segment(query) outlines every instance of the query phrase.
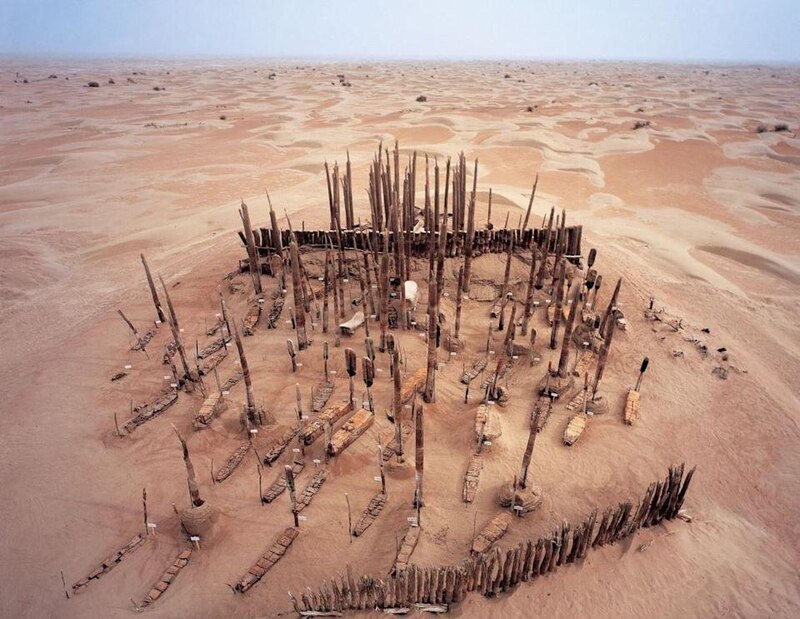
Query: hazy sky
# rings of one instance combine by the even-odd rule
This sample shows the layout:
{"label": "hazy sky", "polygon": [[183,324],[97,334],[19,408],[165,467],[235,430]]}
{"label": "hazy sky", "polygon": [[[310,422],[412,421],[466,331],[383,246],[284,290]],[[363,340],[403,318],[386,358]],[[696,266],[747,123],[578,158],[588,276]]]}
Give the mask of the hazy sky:
{"label": "hazy sky", "polygon": [[281,2],[266,0],[0,0],[0,54],[80,56],[246,56],[367,59],[372,58],[465,58],[628,59],[800,62],[800,0],[549,0],[462,0],[455,2],[412,0],[389,2],[378,0],[288,0]]}

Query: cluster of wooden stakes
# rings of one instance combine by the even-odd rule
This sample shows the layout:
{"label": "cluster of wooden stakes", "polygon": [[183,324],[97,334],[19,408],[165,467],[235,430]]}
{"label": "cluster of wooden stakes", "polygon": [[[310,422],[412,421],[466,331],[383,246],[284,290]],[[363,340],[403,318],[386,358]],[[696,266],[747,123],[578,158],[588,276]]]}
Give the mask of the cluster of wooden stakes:
{"label": "cluster of wooden stakes", "polygon": [[[539,176],[534,180],[527,209],[515,228],[495,228],[491,222],[491,189],[485,226],[476,230],[477,159],[474,164],[470,191],[465,156],[443,167],[425,157],[423,203],[417,204],[417,153],[410,154],[401,176],[401,155],[396,143],[393,152],[380,146],[369,168],[369,222],[356,221],[349,154],[344,174],[325,164],[331,229],[319,231],[294,230],[286,213],[287,230],[281,229],[269,196],[269,227],[255,227],[243,201],[239,212],[246,257],[238,269],[253,285],[245,317],[235,320],[221,291],[218,321],[206,333],[215,339],[201,349],[196,340],[194,364],[189,359],[177,315],[164,279],[160,296],[144,256],[142,261],[157,314],[156,327],[167,322],[172,338],[163,356],[171,371],[171,390],[134,409],[123,430],[129,432],[165,411],[181,391],[202,393],[203,403],[195,417],[195,429],[206,427],[224,410],[231,386],[243,379],[246,399],[240,410],[242,442],[221,469],[211,472],[216,483],[229,477],[251,449],[258,458],[259,500],[266,505],[288,490],[293,528],[284,532],[233,588],[242,593],[258,582],[294,541],[307,505],[329,476],[328,462],[362,437],[375,421],[373,386],[380,368],[376,351],[387,355],[393,394],[387,416],[393,425],[393,438],[376,449],[381,488],[354,524],[347,493],[348,532],[351,538],[361,536],[380,514],[387,500],[385,463],[394,457],[402,464],[413,424],[415,451],[415,488],[411,505],[417,511],[393,561],[392,574],[404,573],[419,536],[424,502],[424,405],[436,402],[442,349],[448,360],[467,351],[478,354],[459,373],[467,405],[477,381],[480,393],[470,463],[464,477],[463,502],[472,503],[477,491],[483,451],[501,434],[498,410],[512,397],[509,379],[515,367],[537,374],[529,436],[518,474],[500,489],[499,504],[509,514],[520,518],[539,507],[542,493],[528,480],[536,439],[558,401],[574,412],[564,432],[564,444],[574,445],[593,416],[609,412],[608,400],[599,391],[615,331],[627,327],[619,304],[620,278],[602,311],[597,311],[603,278],[595,268],[596,250],[581,255],[581,226],[566,226],[566,212],[545,214],[540,228],[528,228]],[[301,354],[313,345],[312,333],[321,324],[324,376],[312,390],[310,412],[303,404],[300,384],[296,383],[296,421],[260,454],[255,443],[259,430],[276,424],[275,416],[257,403],[243,339],[261,327],[279,329],[291,279],[290,324],[295,336],[286,341],[292,373],[302,367]],[[183,452],[191,506],[178,512],[182,529],[196,548],[212,534],[218,511],[202,498],[186,440],[175,428]],[[343,348],[350,395],[345,401],[327,405],[335,387],[328,366],[330,333],[336,348],[364,329],[365,354],[360,359],[352,346]],[[471,295],[473,262],[483,253],[504,253],[505,268],[501,286],[491,283],[491,299]],[[487,340],[474,347],[460,333],[465,302],[490,302]],[[410,372],[399,332],[419,333],[426,341],[426,365]],[[316,474],[301,492],[295,478],[303,469],[306,450],[324,436],[323,458],[315,458]],[[473,551],[489,553],[508,527],[495,519],[474,539]],[[271,466],[296,441],[282,474],[264,491],[261,464]],[[635,389],[629,392],[623,418],[631,424],[639,417],[639,390],[648,361],[645,357]],[[240,371],[222,383],[217,368],[235,343]],[[427,301],[425,314],[418,313],[419,287],[412,274],[423,270],[427,261]],[[132,348],[144,351],[154,332],[141,335],[120,310],[136,341]],[[355,381],[360,365],[365,392],[362,405],[356,405]],[[517,281],[510,278],[515,260],[527,266],[527,280]],[[542,359],[548,345],[558,356],[543,369]],[[277,283],[269,295],[263,282],[265,275]],[[549,330],[549,342],[541,342],[536,327]],[[213,374],[217,389],[207,388],[203,377]],[[457,276],[448,282],[447,273],[458,260]],[[297,238],[307,239],[318,247],[301,246]],[[494,333],[502,333],[502,343],[494,344]],[[123,435],[115,415],[116,434]]]}

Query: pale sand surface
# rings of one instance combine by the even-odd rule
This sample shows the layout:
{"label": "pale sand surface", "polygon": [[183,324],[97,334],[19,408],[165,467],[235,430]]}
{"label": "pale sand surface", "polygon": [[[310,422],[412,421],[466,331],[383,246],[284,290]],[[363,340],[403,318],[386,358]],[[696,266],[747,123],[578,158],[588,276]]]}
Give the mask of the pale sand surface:
{"label": "pale sand surface", "polygon": [[[442,158],[464,152],[480,159],[478,222],[485,222],[488,188],[494,189],[493,222],[516,224],[536,171],[541,175],[532,221],[538,223],[551,205],[568,209],[568,222],[584,224],[584,251],[596,246],[606,302],[616,276],[625,277],[621,298],[631,329],[615,337],[604,388],[614,406],[609,416],[595,419],[576,447],[560,444],[568,413],[558,409],[538,441],[531,473],[546,495],[542,510],[516,523],[502,546],[547,533],[560,522],[638,495],[673,462],[699,466],[685,507],[695,519],[641,531],[632,541],[591,553],[583,565],[564,568],[493,601],[470,595],[455,616],[790,617],[800,613],[798,518],[800,507],[800,321],[800,138],[800,70],[792,68],[590,64],[470,63],[303,65],[298,63],[5,61],[0,65],[0,331],[2,335],[0,430],[0,617],[127,617],[177,552],[179,536],[171,504],[187,505],[185,474],[171,422],[186,432],[204,495],[223,511],[219,532],[147,614],[162,617],[275,616],[290,608],[286,592],[317,584],[350,565],[383,576],[394,557],[395,535],[405,524],[414,481],[412,467],[389,472],[389,504],[366,535],[349,545],[344,491],[359,512],[375,491],[373,447],[377,433],[390,427],[381,412],[370,433],[335,460],[329,481],[306,512],[301,534],[284,559],[249,594],[233,595],[229,587],[290,520],[287,496],[262,508],[252,456],[223,485],[210,486],[210,459],[218,466],[238,442],[234,406],[208,431],[191,433],[197,397],[181,396],[178,404],[122,441],[113,437],[113,412],[125,420],[130,402],[144,400],[164,383],[158,351],[169,338],[163,328],[150,348],[151,359],[128,351],[129,336],[115,309],[122,308],[142,330],[154,316],[138,257],[140,251],[173,286],[172,293],[189,342],[215,317],[217,285],[244,254],[236,235],[238,199],[245,198],[259,226],[268,221],[264,188],[298,227],[328,224],[323,160],[353,158],[356,215],[367,219],[366,169],[379,140]],[[424,532],[413,558],[420,565],[459,561],[467,553],[476,511],[479,528],[495,513],[495,489],[518,471],[539,368],[514,370],[511,403],[502,413],[503,436],[488,456],[474,507],[459,501],[475,407],[459,405],[461,359],[446,364],[439,379],[440,403],[427,408]],[[259,399],[286,425],[294,419],[294,381],[307,392],[320,376],[320,345],[301,355],[302,372],[289,375],[284,341],[293,333],[284,325],[246,340]],[[140,529],[141,487],[146,486],[159,537],[73,600],[64,600],[59,571],[74,583]],[[724,382],[711,374],[719,354],[704,359],[682,336],[644,321],[641,312],[651,295],[714,349],[726,347],[736,368]],[[643,420],[632,428],[621,424],[620,405],[645,354],[652,360],[643,388]],[[474,342],[463,357],[475,356],[485,333],[487,304],[465,304],[464,334]],[[475,263],[475,277],[500,279],[503,257],[484,256]],[[423,338],[399,334],[413,362],[424,363]],[[379,377],[376,395],[379,411],[389,404],[390,385]],[[790,132],[755,133],[761,123],[788,122]],[[134,366],[124,381],[108,382],[126,363]],[[246,298],[233,294],[230,305],[241,316]],[[223,378],[235,370],[232,356],[219,368]],[[334,366],[343,374],[342,349],[334,349]],[[524,280],[527,269],[517,261],[512,275]],[[341,87],[336,74],[345,74],[352,87]],[[639,118],[653,126],[632,131]],[[347,393],[340,379],[334,397]],[[636,548],[656,537],[645,553]],[[240,384],[231,397],[245,398]]]}

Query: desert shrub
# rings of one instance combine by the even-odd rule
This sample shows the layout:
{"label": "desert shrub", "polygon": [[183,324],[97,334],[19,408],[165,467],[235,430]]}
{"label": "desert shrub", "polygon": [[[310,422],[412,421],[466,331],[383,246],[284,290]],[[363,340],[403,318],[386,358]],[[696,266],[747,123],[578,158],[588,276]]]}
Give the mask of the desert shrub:
{"label": "desert shrub", "polygon": [[789,129],[787,124],[785,123],[779,123],[774,125],[774,130],[775,132],[779,132],[788,131]]}
{"label": "desert shrub", "polygon": [[427,97],[425,95],[421,95],[416,98],[417,103],[418,102],[425,102],[427,101]]}
{"label": "desert shrub", "polygon": [[634,123],[633,130],[637,130],[641,128],[646,128],[651,126],[651,122],[648,120],[638,120]]}
{"label": "desert shrub", "polygon": [[88,83],[88,87],[95,88],[99,88],[99,83],[95,81],[91,81],[89,82]]}

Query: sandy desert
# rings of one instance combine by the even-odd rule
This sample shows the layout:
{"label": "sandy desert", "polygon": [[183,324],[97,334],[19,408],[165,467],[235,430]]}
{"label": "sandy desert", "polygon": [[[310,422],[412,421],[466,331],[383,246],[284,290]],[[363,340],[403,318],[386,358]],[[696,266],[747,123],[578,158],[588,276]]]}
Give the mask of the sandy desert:
{"label": "sandy desert", "polygon": [[[516,521],[499,545],[507,547],[641,493],[674,463],[698,467],[683,509],[692,517],[641,530],[628,540],[593,551],[586,559],[491,599],[473,593],[449,612],[462,617],[723,617],[792,617],[800,614],[800,454],[800,137],[800,69],[782,66],[498,62],[330,63],[250,61],[5,61],[0,68],[0,380],[5,394],[0,405],[0,617],[128,617],[187,541],[172,506],[187,508],[186,473],[173,423],[187,439],[202,495],[220,510],[216,530],[164,596],[143,612],[154,617],[296,617],[287,590],[299,594],[352,566],[361,574],[386,575],[413,508],[414,462],[387,466],[388,501],[381,515],[363,536],[350,540],[345,492],[358,514],[377,491],[375,445],[392,427],[385,414],[393,396],[387,356],[378,354],[374,427],[330,464],[329,479],[306,511],[297,539],[282,560],[248,593],[233,593],[231,586],[280,532],[293,523],[287,496],[265,506],[258,501],[257,457],[250,453],[226,482],[212,485],[211,474],[242,441],[234,410],[245,400],[243,384],[231,388],[231,406],[209,429],[195,432],[191,423],[203,397],[184,393],[168,411],[120,438],[113,423],[165,386],[162,349],[171,337],[163,324],[145,354],[134,350],[119,308],[142,332],[153,326],[155,315],[139,253],[167,283],[187,341],[205,343],[223,291],[235,317],[246,312],[248,278],[223,279],[246,257],[237,208],[246,201],[254,225],[269,227],[268,192],[283,227],[329,228],[325,162],[352,160],[355,216],[369,220],[368,171],[378,144],[422,157],[478,159],[476,226],[484,226],[491,187],[493,223],[515,226],[528,205],[533,177],[539,175],[531,225],[538,227],[553,206],[583,228],[583,254],[593,247],[606,283],[598,296],[606,304],[615,280],[624,278],[619,300],[629,327],[615,336],[603,389],[611,412],[594,418],[579,442],[566,448],[561,440],[570,412],[558,407],[537,440],[530,474],[544,496],[540,509]],[[489,303],[477,297],[465,300],[462,330],[469,344],[437,372],[437,403],[426,404],[425,497],[420,538],[412,559],[419,565],[455,564],[469,555],[473,534],[498,512],[495,490],[518,472],[542,367],[515,366],[506,383],[513,397],[501,412],[503,435],[485,456],[477,498],[467,506],[460,498],[478,400],[464,405],[458,377],[485,340]],[[295,333],[284,317],[276,330],[260,329],[245,341],[257,400],[285,427],[295,423],[295,382],[305,397],[321,375],[321,341],[330,341],[336,398],[347,397],[343,348],[350,345],[363,355],[363,332],[334,348],[332,336],[317,333],[292,374],[284,342]],[[142,529],[142,487],[158,534],[87,590],[66,598],[71,586]],[[622,407],[645,355],[651,360],[642,388],[642,418],[632,427],[622,422]],[[425,365],[426,341],[415,332],[396,331],[409,371]],[[488,283],[502,279],[505,256],[485,253],[473,263],[473,278]],[[655,307],[682,321],[678,330],[644,317],[651,296]],[[523,297],[527,266],[515,260],[511,276]],[[427,261],[414,262],[425,312]],[[262,471],[265,486],[280,474],[285,458]],[[222,376],[235,370],[233,354],[219,368]],[[445,272],[451,287],[458,270],[457,260]],[[455,306],[449,297],[441,309],[451,320]],[[276,290],[274,278],[263,276],[266,291]]]}

